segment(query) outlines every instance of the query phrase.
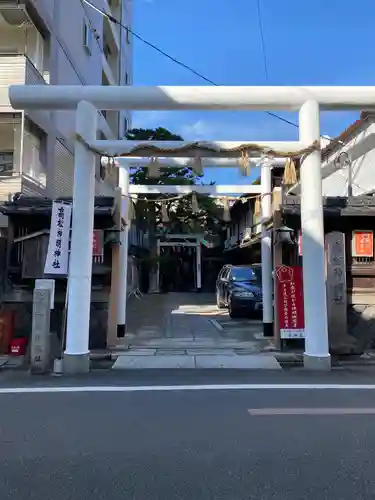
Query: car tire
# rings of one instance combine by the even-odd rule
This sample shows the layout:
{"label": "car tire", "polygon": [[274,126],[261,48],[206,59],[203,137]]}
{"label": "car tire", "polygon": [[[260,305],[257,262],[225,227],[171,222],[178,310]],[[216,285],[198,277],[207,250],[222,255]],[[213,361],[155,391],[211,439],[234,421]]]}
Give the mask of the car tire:
{"label": "car tire", "polygon": [[225,308],[224,304],[220,301],[220,297],[218,292],[216,292],[216,304],[218,308],[218,309],[222,309]]}
{"label": "car tire", "polygon": [[232,304],[231,299],[229,299],[228,304],[228,312],[230,317],[232,318],[236,318],[240,317],[240,316],[239,312],[235,309],[234,310]]}

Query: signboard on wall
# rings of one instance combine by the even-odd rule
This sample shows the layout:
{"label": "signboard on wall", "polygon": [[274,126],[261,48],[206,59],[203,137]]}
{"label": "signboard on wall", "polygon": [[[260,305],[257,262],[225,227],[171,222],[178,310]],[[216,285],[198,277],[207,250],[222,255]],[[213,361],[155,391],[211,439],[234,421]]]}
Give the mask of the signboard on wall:
{"label": "signboard on wall", "polygon": [[373,257],[374,253],[374,240],[373,231],[365,230],[355,230],[352,234],[352,257]]}
{"label": "signboard on wall", "polygon": [[93,233],[93,257],[101,257],[103,256],[104,248],[104,238],[103,231],[99,230],[94,230]]}
{"label": "signboard on wall", "polygon": [[276,268],[276,280],[277,300],[280,334],[280,339],[296,339],[305,337],[304,311],[303,292],[303,286],[302,267],[298,266],[287,266],[283,265]]}

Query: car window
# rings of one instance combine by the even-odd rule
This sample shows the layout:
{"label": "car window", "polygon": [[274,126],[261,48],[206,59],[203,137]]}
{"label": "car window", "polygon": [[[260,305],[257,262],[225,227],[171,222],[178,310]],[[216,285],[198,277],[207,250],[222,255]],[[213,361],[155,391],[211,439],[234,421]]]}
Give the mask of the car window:
{"label": "car window", "polygon": [[239,268],[234,268],[232,269],[231,278],[232,281],[244,282],[249,281],[260,282],[261,280],[260,270],[256,269],[249,267],[237,267]]}

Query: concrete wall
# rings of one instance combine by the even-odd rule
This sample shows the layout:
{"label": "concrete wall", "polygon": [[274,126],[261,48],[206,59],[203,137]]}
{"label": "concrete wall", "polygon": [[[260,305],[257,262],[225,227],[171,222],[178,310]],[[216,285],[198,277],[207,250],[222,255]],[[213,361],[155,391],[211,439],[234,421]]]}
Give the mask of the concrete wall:
{"label": "concrete wall", "polygon": [[[84,22],[88,21],[91,28],[101,34],[103,27],[103,17],[92,9],[85,9],[79,1],[73,0],[55,1],[53,12],[54,19],[53,28],[58,37],[53,38],[53,45],[51,49],[54,56],[51,61],[51,83],[57,83],[61,85],[93,84],[100,85],[102,74],[102,60],[103,54],[100,43],[93,38],[90,53],[84,48],[83,39]],[[55,113],[55,127],[66,137],[70,137],[75,127],[75,113],[71,111],[60,111]],[[101,2],[97,1],[95,2],[99,7]]]}
{"label": "concrete wall", "polygon": [[[332,164],[340,152],[345,151],[349,152],[352,148],[356,148],[361,141],[375,134],[375,123],[374,125],[373,119],[363,124],[363,128],[358,130],[358,132],[345,146],[329,157],[322,167],[323,177],[325,171],[335,170],[330,175],[323,179],[323,194],[326,196],[347,196],[348,192],[348,168],[343,168],[337,169]],[[375,135],[374,136],[374,148],[360,157],[352,163],[352,190],[354,196],[364,194],[375,190],[375,177],[373,171],[373,167],[375,163]]]}
{"label": "concrete wall", "polygon": [[[121,29],[121,60],[120,85],[133,84],[133,49],[134,39],[131,33]],[[131,27],[133,18],[132,4],[133,0],[123,0],[122,5],[122,24]],[[123,138],[127,130],[132,128],[131,119],[131,113],[128,111],[122,111],[120,114],[120,127],[119,134],[120,138]]]}

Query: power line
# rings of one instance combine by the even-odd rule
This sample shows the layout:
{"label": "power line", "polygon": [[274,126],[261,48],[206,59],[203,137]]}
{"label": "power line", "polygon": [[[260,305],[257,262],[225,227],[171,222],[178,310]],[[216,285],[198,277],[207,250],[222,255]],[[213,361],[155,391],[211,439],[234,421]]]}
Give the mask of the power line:
{"label": "power line", "polygon": [[[110,14],[97,7],[89,0],[79,0],[80,2],[84,2],[90,7],[112,22],[133,35],[137,39],[143,43],[178,65],[186,69],[208,83],[214,86],[220,86],[220,85],[188,65],[177,59],[144,38]],[[264,60],[266,75],[268,79],[268,69],[265,48],[263,29],[261,21],[260,0],[256,0],[259,6],[258,14],[262,36],[262,43],[264,54]],[[296,123],[270,111],[263,111],[268,115],[296,128],[299,129],[299,125]],[[343,144],[341,140],[329,138],[330,143],[334,143],[342,146]],[[320,134],[321,138],[327,139],[327,136]]]}
{"label": "power line", "polygon": [[257,5],[258,19],[260,35],[262,48],[263,59],[265,76],[267,81],[269,80],[268,66],[266,49],[264,33],[263,28],[262,16],[260,0],[256,0]]}
{"label": "power line", "polygon": [[[87,0],[79,0],[85,2],[89,6],[115,24],[119,25],[123,29],[128,31],[137,39],[173,62],[189,71],[208,83],[214,86],[221,86],[190,66],[177,59],[136,33],[130,28],[114,17],[103,10],[93,5],[91,1]],[[299,128],[298,124],[269,111],[265,111],[266,114],[294,127]]]}
{"label": "power line", "polygon": [[100,52],[104,53],[103,47],[102,46],[97,36],[95,36],[95,31],[96,31],[91,21],[86,14],[87,10],[85,7],[85,3],[84,0],[79,0],[86,17],[92,33]]}

